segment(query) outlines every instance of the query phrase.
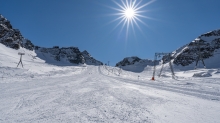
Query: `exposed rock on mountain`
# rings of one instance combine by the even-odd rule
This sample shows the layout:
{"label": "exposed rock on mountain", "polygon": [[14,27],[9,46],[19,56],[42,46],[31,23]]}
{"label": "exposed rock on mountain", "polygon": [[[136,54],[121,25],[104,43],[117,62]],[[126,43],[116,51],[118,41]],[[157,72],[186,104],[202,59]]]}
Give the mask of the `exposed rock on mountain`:
{"label": "exposed rock on mountain", "polygon": [[[116,67],[119,67],[125,70],[136,72],[142,72],[145,68],[145,67],[149,66],[153,66],[154,64],[154,61],[153,60],[143,59],[138,58],[140,57],[134,56],[132,57],[127,57],[125,58],[121,61],[116,64]],[[155,62],[157,66],[159,63],[159,61],[157,61]]]}
{"label": "exposed rock on mountain", "polygon": [[78,48],[76,47],[65,47],[59,48],[59,46],[55,46],[52,48],[45,48],[37,46],[36,45],[35,50],[39,58],[44,59],[49,63],[53,62],[53,60],[57,61],[68,62],[76,64],[85,64],[83,63],[90,65],[100,65],[103,63],[99,61],[98,61],[91,56],[87,51],[80,52]]}
{"label": "exposed rock on mountain", "polygon": [[95,59],[94,59],[86,50],[82,52],[82,54],[86,63],[86,64],[91,65],[103,65],[103,63]]}
{"label": "exposed rock on mountain", "polygon": [[[138,58],[140,57],[134,56],[132,57],[127,57],[125,58],[121,61],[116,64],[116,67],[118,67],[130,65],[136,65],[134,64],[139,65],[137,64],[141,65],[139,64],[144,64],[152,66],[154,65],[154,61],[153,60],[143,59]],[[156,61],[156,64],[160,63],[158,62],[160,61]]]}
{"label": "exposed rock on mountain", "polygon": [[34,49],[34,45],[32,44],[30,40],[24,38],[18,29],[13,29],[11,23],[10,25],[10,21],[9,21],[0,14],[0,43],[1,43],[7,46],[8,47],[15,49],[20,49],[18,48],[23,47],[27,49],[32,50]]}
{"label": "exposed rock on mountain", "polygon": [[[39,57],[46,60],[47,62],[48,57],[50,57],[55,60],[58,61],[62,61],[67,60],[71,63],[79,64],[80,63],[84,64],[85,62],[85,61],[81,53],[77,47],[64,47],[60,48],[57,46],[56,46],[52,48],[48,48],[38,47],[38,45],[35,49],[36,52]],[[43,54],[43,58],[42,56]]]}
{"label": "exposed rock on mountain", "polygon": [[135,64],[135,62],[139,62],[141,59],[135,56],[131,57],[127,57],[123,59],[123,60],[116,64],[116,67],[122,66],[131,65]]}
{"label": "exposed rock on mountain", "polygon": [[191,64],[196,61],[199,56],[203,58],[204,59],[209,59],[210,57],[214,57],[216,52],[218,52],[220,48],[220,30],[216,30],[203,34],[188,44],[184,46],[173,52],[173,59],[174,59],[173,63],[177,65],[187,66],[187,65]]}

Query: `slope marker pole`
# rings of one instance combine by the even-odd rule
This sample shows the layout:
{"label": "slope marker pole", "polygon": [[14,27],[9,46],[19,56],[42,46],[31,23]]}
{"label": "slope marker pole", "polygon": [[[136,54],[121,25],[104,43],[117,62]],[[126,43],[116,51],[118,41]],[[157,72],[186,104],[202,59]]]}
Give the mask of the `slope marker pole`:
{"label": "slope marker pole", "polygon": [[18,64],[17,67],[18,67],[21,62],[21,64],[23,69],[22,57],[22,56],[26,54],[24,53],[20,53],[19,51],[18,55],[20,55],[20,59]]}

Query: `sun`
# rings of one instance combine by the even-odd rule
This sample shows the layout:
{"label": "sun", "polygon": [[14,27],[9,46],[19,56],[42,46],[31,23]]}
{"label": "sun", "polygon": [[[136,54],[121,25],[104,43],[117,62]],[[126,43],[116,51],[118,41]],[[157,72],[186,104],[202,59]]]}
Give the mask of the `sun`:
{"label": "sun", "polygon": [[149,26],[142,20],[143,18],[148,19],[153,19],[145,15],[146,11],[147,13],[146,6],[147,6],[156,1],[154,0],[148,0],[148,2],[144,4],[142,0],[116,0],[112,0],[117,6],[117,8],[113,7],[109,7],[117,11],[114,15],[118,16],[117,18],[112,21],[112,22],[119,21],[117,25],[116,25],[114,29],[118,27],[120,25],[122,25],[122,29],[124,29],[126,28],[127,35],[130,28],[132,28],[134,32],[134,27],[136,26],[141,32],[141,29],[139,25],[140,23],[146,26]]}
{"label": "sun", "polygon": [[133,8],[129,8],[124,11],[124,16],[128,17],[126,18],[129,19],[134,18],[135,14],[135,10]]}

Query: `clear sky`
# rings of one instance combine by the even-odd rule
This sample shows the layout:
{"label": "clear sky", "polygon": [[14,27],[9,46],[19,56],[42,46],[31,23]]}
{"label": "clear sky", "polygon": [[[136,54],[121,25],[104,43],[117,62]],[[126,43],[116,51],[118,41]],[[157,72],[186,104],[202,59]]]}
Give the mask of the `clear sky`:
{"label": "clear sky", "polygon": [[[110,65],[114,66],[119,61],[126,57],[133,56],[137,56],[143,59],[153,59],[155,52],[170,52],[193,40],[201,34],[213,30],[220,28],[220,0],[158,0],[140,9],[143,12],[139,14],[153,19],[139,17],[144,24],[139,21],[136,23],[140,26],[140,30],[135,24],[133,30],[131,27],[126,32],[126,26],[123,27],[123,22],[116,27],[116,26],[122,19],[113,22],[111,22],[120,16],[116,15],[120,12],[112,8],[120,8],[116,3],[111,0],[0,0],[0,13],[9,20],[10,20],[13,27],[19,29],[25,38],[29,39],[36,45],[46,47],[59,46],[64,47],[73,46],[78,47],[81,51],[86,50],[95,58],[105,63],[110,60]],[[139,6],[143,5],[150,0],[143,0]],[[114,0],[121,5],[123,4],[120,0]],[[140,0],[136,0],[137,4]]]}

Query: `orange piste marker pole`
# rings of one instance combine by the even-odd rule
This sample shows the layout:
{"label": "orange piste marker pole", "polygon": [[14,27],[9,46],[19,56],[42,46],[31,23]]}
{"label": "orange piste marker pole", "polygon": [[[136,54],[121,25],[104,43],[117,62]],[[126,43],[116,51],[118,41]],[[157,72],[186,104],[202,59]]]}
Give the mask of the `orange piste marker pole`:
{"label": "orange piste marker pole", "polygon": [[151,80],[155,80],[153,76]]}

